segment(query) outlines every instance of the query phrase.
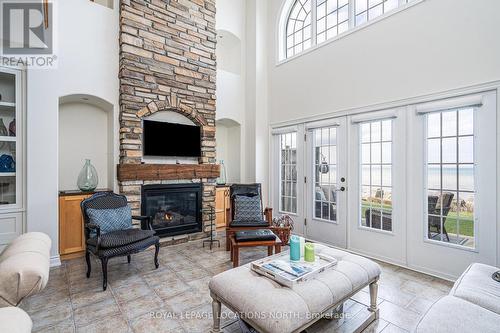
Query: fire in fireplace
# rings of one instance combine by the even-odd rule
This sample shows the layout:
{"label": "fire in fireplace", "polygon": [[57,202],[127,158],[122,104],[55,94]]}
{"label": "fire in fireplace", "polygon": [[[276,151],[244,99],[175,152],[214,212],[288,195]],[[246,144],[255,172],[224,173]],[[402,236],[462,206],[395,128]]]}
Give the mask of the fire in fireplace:
{"label": "fire in fireplace", "polygon": [[166,185],[144,185],[142,188],[142,193],[141,214],[152,218],[152,224],[157,234],[161,237],[198,232],[202,231],[202,218],[201,214],[202,196],[202,189],[201,184],[170,184]]}

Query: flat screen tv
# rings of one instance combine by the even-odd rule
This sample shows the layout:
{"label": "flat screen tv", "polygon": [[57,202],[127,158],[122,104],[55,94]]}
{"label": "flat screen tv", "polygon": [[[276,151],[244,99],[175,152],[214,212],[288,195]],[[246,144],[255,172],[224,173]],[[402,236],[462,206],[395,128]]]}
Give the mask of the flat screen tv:
{"label": "flat screen tv", "polygon": [[143,120],[143,152],[144,156],[171,157],[201,157],[201,135],[199,126],[178,124],[163,122]]}

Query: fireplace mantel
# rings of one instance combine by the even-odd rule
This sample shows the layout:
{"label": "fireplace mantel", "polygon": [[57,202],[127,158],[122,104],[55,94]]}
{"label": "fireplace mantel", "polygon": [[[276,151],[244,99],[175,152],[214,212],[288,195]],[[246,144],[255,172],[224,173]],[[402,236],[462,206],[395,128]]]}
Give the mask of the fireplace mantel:
{"label": "fireplace mantel", "polygon": [[119,181],[130,181],[139,180],[143,181],[166,180],[190,179],[215,178],[219,177],[220,169],[219,165],[215,164],[132,164],[119,164],[117,167],[117,177]]}

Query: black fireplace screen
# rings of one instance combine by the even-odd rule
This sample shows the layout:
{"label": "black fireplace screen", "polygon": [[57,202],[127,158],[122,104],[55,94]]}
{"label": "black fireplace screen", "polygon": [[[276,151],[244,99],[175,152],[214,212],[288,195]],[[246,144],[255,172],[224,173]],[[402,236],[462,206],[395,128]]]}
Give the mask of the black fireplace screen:
{"label": "black fireplace screen", "polygon": [[142,189],[142,195],[141,214],[152,218],[152,224],[154,228],[159,236],[170,236],[197,232],[201,231],[201,184],[171,184],[169,185],[145,185]]}

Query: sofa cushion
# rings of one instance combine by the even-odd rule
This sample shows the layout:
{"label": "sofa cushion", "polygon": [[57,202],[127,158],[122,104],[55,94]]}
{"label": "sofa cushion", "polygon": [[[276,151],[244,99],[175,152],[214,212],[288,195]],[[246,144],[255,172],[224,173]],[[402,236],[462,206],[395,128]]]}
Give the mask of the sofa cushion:
{"label": "sofa cushion", "polygon": [[21,309],[14,307],[6,307],[0,309],[0,332],[19,333],[31,333],[32,327],[32,321],[28,314]]}
{"label": "sofa cushion", "polygon": [[428,311],[421,320],[417,326],[416,332],[421,333],[444,333],[467,332],[497,333],[500,326],[500,316],[477,305],[453,296],[445,296],[436,302]]}
{"label": "sofa cushion", "polygon": [[468,267],[468,268],[455,283],[450,293],[450,295],[463,299],[500,315],[500,283],[492,279],[492,276],[494,272],[498,271],[498,268],[492,266],[476,263]]}
{"label": "sofa cushion", "polygon": [[[270,279],[252,271],[249,264],[223,272],[213,277],[209,283],[210,290],[221,299],[223,303],[237,311],[246,314],[267,314],[262,317],[258,316],[252,317],[260,331],[272,333],[292,332],[311,320],[311,315],[320,312],[342,300],[355,290],[361,289],[380,275],[380,267],[373,261],[347,252],[326,247],[320,244],[315,244],[316,253],[323,253],[339,260],[336,266],[320,274],[314,279],[297,285],[292,289],[284,287]],[[279,317],[279,313],[291,313],[295,315]]]}
{"label": "sofa cushion", "polygon": [[97,224],[100,228],[101,234],[103,234],[114,231],[128,229],[132,228],[132,218],[131,211],[130,207],[127,205],[122,207],[110,209],[98,209],[88,208],[86,211],[91,223]]}
{"label": "sofa cushion", "polygon": [[263,212],[260,197],[258,196],[250,196],[236,195],[234,201],[234,210],[235,208],[234,220],[244,222],[263,221]]}
{"label": "sofa cushion", "polygon": [[[110,232],[105,234],[101,236],[100,248],[111,248],[118,247],[134,243],[145,239],[154,236],[155,232],[151,230],[129,229],[124,230],[119,230]],[[87,244],[95,247],[97,243],[97,237],[92,237],[87,240]]]}

